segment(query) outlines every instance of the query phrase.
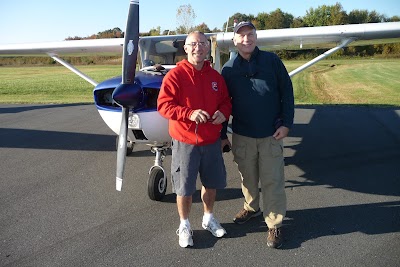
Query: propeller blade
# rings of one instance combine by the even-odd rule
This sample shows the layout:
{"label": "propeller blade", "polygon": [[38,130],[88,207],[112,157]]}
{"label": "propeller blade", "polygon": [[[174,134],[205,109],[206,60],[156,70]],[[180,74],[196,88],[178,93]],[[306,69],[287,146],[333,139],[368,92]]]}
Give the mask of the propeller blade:
{"label": "propeller blade", "polygon": [[122,77],[122,84],[132,84],[134,81],[136,68],[137,54],[138,50],[139,32],[139,0],[131,0],[128,15],[126,30],[124,38],[123,64]]}
{"label": "propeller blade", "polygon": [[121,122],[120,130],[119,135],[117,153],[117,160],[116,181],[116,189],[117,191],[121,191],[122,187],[123,175],[125,167],[126,154],[127,148],[127,139],[128,121],[129,109],[125,107],[122,107]]}
{"label": "propeller blade", "polygon": [[[137,56],[139,37],[139,0],[131,0],[128,15],[126,30],[124,40],[122,70],[122,83],[113,91],[113,99],[122,107],[121,122],[118,144],[117,155],[116,184],[116,190],[121,191],[126,158],[127,144],[128,119],[129,113],[129,107],[134,108],[141,101],[133,99],[137,96],[143,96],[140,86],[132,86],[134,93],[129,93],[130,87],[127,85],[133,85],[135,78]],[[134,100],[131,103],[130,100]]]}

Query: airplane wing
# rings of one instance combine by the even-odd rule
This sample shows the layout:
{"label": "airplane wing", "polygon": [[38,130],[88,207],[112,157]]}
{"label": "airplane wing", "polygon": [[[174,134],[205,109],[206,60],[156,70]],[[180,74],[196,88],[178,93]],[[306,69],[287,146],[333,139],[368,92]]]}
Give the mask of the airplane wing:
{"label": "airplane wing", "polygon": [[[320,55],[289,73],[291,77],[332,54],[344,47],[351,45],[360,45],[379,44],[396,42],[400,42],[400,22],[389,22],[385,23],[375,23],[328,26],[279,29],[265,30],[257,31],[257,43],[260,48],[268,50],[276,50],[281,49],[294,50],[316,48],[330,48],[329,50]],[[235,50],[232,41],[233,33],[220,33],[217,37],[218,45],[223,53],[224,48],[230,52]]]}
{"label": "airplane wing", "polygon": [[[292,28],[281,29],[261,30],[257,31],[257,42],[260,47],[264,47],[270,50],[285,49],[292,49],[296,50],[300,49],[331,48],[346,40],[353,39],[352,45],[365,45],[381,43],[400,42],[400,22],[387,22],[385,23],[376,23],[356,24],[314,27]],[[232,41],[233,35],[232,31],[227,33],[219,33],[217,38],[219,47],[223,48],[234,49]]]}
{"label": "airplane wing", "polygon": [[[329,48],[333,47],[345,40],[350,39],[354,40],[351,45],[363,45],[394,42],[400,42],[400,22],[388,22],[384,23],[374,23],[343,25],[312,27],[295,28],[262,30],[257,30],[258,43],[260,47],[264,47],[271,50],[286,49]],[[123,38],[106,39],[74,40],[67,41],[53,42],[0,45],[0,55],[24,55],[45,54],[52,53],[60,55],[90,53],[122,53]],[[223,51],[235,49],[232,42],[233,32],[223,32],[221,33],[208,33],[207,37],[216,36],[218,47]],[[140,43],[151,41],[155,42],[181,40],[187,36],[183,34],[181,35],[175,35],[153,36],[140,37]]]}
{"label": "airplane wing", "polygon": [[64,66],[94,86],[97,86],[98,83],[90,77],[76,68],[72,65],[61,58],[60,55],[102,54],[117,54],[122,55],[122,49],[124,42],[124,38],[116,38],[112,39],[101,39],[79,40],[75,40],[55,42],[32,43],[18,44],[12,44],[0,45],[0,56],[3,55],[11,56],[30,55],[43,56],[43,55],[52,57],[56,61]]}
{"label": "airplane wing", "polygon": [[[73,72],[93,85],[96,86],[98,83],[66,61],[62,59],[62,56],[73,56],[92,55],[122,55],[124,42],[124,38],[112,38],[110,39],[99,39],[77,40],[73,40],[54,42],[31,43],[17,44],[10,44],[0,45],[0,56],[49,56]],[[174,56],[185,56],[183,48],[184,42],[187,35],[183,34],[181,35],[147,36],[139,38],[139,51],[141,58],[146,59],[148,56],[160,54],[172,61],[172,53]],[[206,36],[216,36],[216,33],[207,33]]]}
{"label": "airplane wing", "polygon": [[[295,28],[262,30],[257,30],[258,46],[263,49],[270,50],[286,49],[291,50],[324,48],[331,49],[290,73],[290,77],[346,46],[390,43],[393,42],[400,42],[400,22],[386,22],[384,23],[373,23],[329,26]],[[114,54],[122,54],[123,38],[107,39],[75,40],[56,42],[21,44],[14,44],[0,45],[0,55],[31,55],[46,54],[65,66],[94,85],[98,84],[61,59],[59,55],[103,54],[111,53]],[[177,49],[182,47],[186,36],[185,34],[182,35],[172,35],[140,37],[139,43],[139,47],[143,48],[139,52],[143,60],[149,54],[163,53],[167,56],[176,55],[180,53],[184,55],[183,49]],[[217,51],[214,57],[215,68],[219,70],[221,67],[218,55],[222,52],[230,53],[236,50],[232,42],[233,32],[222,32],[220,33],[209,33],[205,34],[213,41],[213,48]],[[158,52],[156,48],[162,48]]]}
{"label": "airplane wing", "polygon": [[[15,44],[10,44],[0,45],[0,55],[44,55],[48,54],[67,55],[96,54],[104,54],[108,53],[115,54],[122,54],[122,49],[124,42],[124,38],[112,38],[108,39],[97,39],[73,40],[54,42],[31,43]],[[186,38],[186,33],[181,35],[150,36],[140,37],[140,41],[141,43],[150,41],[155,42],[181,40]]]}
{"label": "airplane wing", "polygon": [[79,40],[75,40],[55,42],[32,43],[16,44],[12,44],[0,45],[0,54],[15,55],[33,55],[54,54],[65,55],[87,53],[107,53],[122,54],[122,47],[124,42],[124,38],[114,38],[112,39],[99,39]]}

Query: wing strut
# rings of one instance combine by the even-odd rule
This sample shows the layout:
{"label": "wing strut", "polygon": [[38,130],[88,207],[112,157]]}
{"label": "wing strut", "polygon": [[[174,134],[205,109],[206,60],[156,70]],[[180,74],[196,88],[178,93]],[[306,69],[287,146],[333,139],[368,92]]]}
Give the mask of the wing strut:
{"label": "wing strut", "polygon": [[344,39],[339,45],[329,50],[310,61],[305,64],[301,66],[289,73],[290,78],[291,77],[300,72],[311,66],[321,60],[336,52],[340,49],[346,46],[357,39],[353,38],[347,38],[349,39]]}
{"label": "wing strut", "polygon": [[51,53],[47,53],[49,56],[59,63],[73,72],[93,85],[93,86],[97,86],[98,84],[97,82],[92,79],[88,76],[83,73],[73,66],[59,57],[55,54]]}

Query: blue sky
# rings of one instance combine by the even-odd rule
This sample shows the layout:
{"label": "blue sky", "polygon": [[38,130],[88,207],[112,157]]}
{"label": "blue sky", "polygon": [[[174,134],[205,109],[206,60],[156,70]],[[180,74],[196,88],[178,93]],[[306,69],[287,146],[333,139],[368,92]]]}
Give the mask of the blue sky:
{"label": "blue sky", "polygon": [[[124,31],[129,4],[129,0],[36,0],[1,0],[0,5],[0,44],[13,43],[61,41],[70,36],[76,36],[85,37],[98,32],[117,27]],[[152,28],[160,26],[162,31],[166,29],[176,29],[176,11],[180,5],[190,4],[196,13],[195,25],[205,22],[212,30],[215,26],[220,29],[230,16],[237,12],[256,15],[261,12],[271,12],[278,8],[295,16],[304,16],[309,8],[316,8],[322,5],[333,5],[337,2],[341,3],[345,11],[349,12],[355,9],[365,9],[369,11],[376,11],[389,17],[396,15],[400,17],[400,0],[344,0],[340,1],[298,0],[275,1],[255,0],[244,1],[230,0],[199,0],[195,1],[181,0],[164,1],[154,0],[140,0],[140,32],[147,32]]]}

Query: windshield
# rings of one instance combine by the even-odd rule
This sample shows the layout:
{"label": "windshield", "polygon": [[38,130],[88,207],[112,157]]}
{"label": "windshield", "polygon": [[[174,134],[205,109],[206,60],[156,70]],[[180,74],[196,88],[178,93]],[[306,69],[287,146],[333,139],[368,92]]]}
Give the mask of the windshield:
{"label": "windshield", "polygon": [[[151,66],[156,64],[167,65],[174,65],[178,62],[188,57],[183,49],[186,35],[176,35],[174,36],[161,36],[147,37],[140,39],[139,46],[141,64],[140,68]],[[209,53],[208,60],[210,57]]]}

